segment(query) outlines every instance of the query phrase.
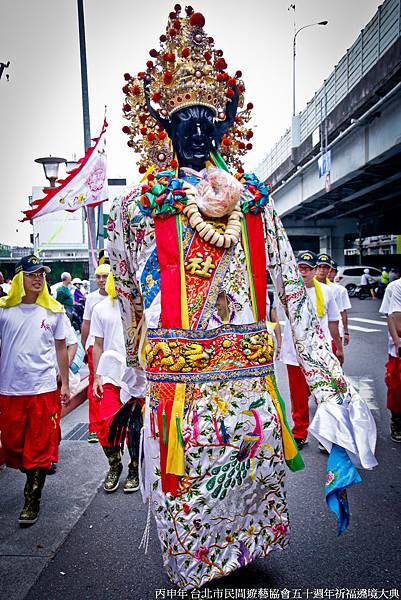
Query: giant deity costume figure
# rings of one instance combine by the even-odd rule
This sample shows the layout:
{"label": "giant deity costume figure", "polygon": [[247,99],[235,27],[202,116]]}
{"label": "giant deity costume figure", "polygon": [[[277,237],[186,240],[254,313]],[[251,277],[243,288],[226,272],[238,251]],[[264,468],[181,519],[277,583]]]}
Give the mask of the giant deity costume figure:
{"label": "giant deity costume figure", "polygon": [[108,225],[110,257],[126,335],[127,364],[146,371],[147,387],[141,443],[141,491],[155,517],[165,566],[173,583],[190,590],[288,545],[288,522],[284,465],[299,471],[304,465],[290,432],[274,374],[274,345],[271,325],[265,321],[268,313],[267,271],[290,322],[300,364],[318,405],[310,430],[334,456],[326,490],[333,488],[336,514],[346,520],[345,483],[337,488],[343,458],[365,468],[373,468],[376,431],[369,409],[349,385],[325,337],[307,295],[288,239],[272,203],[269,186],[242,170],[241,158],[251,146],[252,133],[248,126],[252,104],[244,105],[244,85],[240,71],[229,77],[224,56],[204,30],[205,18],[188,6],[184,12],[177,4],[171,13],[158,50],[152,49],[145,70],[136,77],[126,74],[124,114],[131,123],[123,128],[129,136],[128,145],[139,153],[142,182],[124,199],[113,204]]}

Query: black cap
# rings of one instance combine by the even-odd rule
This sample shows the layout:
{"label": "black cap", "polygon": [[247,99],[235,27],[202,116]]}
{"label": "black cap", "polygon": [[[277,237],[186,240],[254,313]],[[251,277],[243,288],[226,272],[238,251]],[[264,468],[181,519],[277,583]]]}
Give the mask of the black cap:
{"label": "black cap", "polygon": [[331,267],[331,263],[332,259],[331,258],[328,254],[324,253],[322,253],[317,256],[317,260],[316,264],[319,265],[326,265],[330,267]]}
{"label": "black cap", "polygon": [[26,256],[22,257],[16,266],[15,271],[15,275],[22,271],[26,273],[30,273],[42,269],[44,269],[47,274],[52,270],[50,268],[42,264],[39,258],[33,254]]}
{"label": "black cap", "polygon": [[337,271],[338,270],[338,266],[337,262],[332,259],[331,258],[330,264],[331,268]]}
{"label": "black cap", "polygon": [[316,266],[317,255],[314,252],[310,251],[301,251],[298,255],[297,259],[297,263],[300,264],[305,264],[313,268],[317,267]]}

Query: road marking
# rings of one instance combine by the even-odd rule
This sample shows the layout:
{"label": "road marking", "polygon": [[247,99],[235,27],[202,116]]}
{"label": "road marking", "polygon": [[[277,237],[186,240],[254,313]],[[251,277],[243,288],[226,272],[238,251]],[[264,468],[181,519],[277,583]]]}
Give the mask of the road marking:
{"label": "road marking", "polygon": [[[383,330],[369,328],[356,325],[353,325],[349,324],[348,329],[362,332],[369,332],[367,333],[374,332],[379,332]],[[279,321],[280,325],[284,326],[285,322],[283,321]],[[383,325],[382,323],[379,324]]]}
{"label": "road marking", "polygon": [[359,326],[355,325],[350,325],[349,324],[348,329],[363,332],[378,332],[383,331],[378,329],[373,329]]}
{"label": "road marking", "polygon": [[374,391],[374,386],[373,379],[368,377],[348,376],[348,378],[359,393],[361,397],[366,403],[368,407],[372,410],[379,410],[379,409],[374,400],[375,396]]}
{"label": "road marking", "polygon": [[385,321],[381,321],[370,319],[365,318],[349,317],[349,319],[348,320],[361,322],[370,324],[375,325],[387,326],[387,324]]}

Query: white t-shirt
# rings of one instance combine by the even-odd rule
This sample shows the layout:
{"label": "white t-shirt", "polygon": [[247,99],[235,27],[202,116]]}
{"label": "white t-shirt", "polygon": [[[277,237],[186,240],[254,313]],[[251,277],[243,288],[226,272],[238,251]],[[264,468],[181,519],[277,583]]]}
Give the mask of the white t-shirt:
{"label": "white t-shirt", "polygon": [[[108,298],[107,294],[105,295],[101,294],[99,289],[86,295],[85,307],[83,317],[84,321],[85,320],[91,321],[93,310],[96,305],[100,302]],[[86,342],[86,346],[85,350],[92,346],[94,342],[94,338],[89,334]]]}
{"label": "white t-shirt", "polygon": [[379,312],[383,314],[389,314],[390,310],[390,303],[393,293],[394,289],[399,286],[401,289],[401,278],[391,282],[387,285],[383,299],[380,307]]}
{"label": "white t-shirt", "polygon": [[112,300],[107,296],[104,302],[98,303],[93,309],[90,328],[90,336],[103,338],[103,351],[114,350],[125,357],[126,353],[122,322],[118,300]]}
{"label": "white t-shirt", "polygon": [[73,328],[69,319],[65,313],[63,313],[63,319],[65,331],[66,346],[67,348],[70,346],[78,343],[78,340]]}
{"label": "white t-shirt", "polygon": [[[95,337],[103,338],[103,353],[109,351],[113,351],[122,358],[125,364],[126,351],[121,316],[118,300],[112,300],[107,296],[104,302],[98,303],[93,309],[90,328],[90,335],[94,341]],[[121,387],[121,380],[120,382],[121,373],[119,369],[111,367],[114,373],[109,372],[107,377],[103,376],[103,383],[110,382]]]}
{"label": "white t-shirt", "polygon": [[360,280],[360,285],[363,286],[370,285],[371,281],[371,277],[367,274],[363,273]]}
{"label": "white t-shirt", "polygon": [[[332,282],[329,287],[333,291],[335,300],[337,305],[341,314],[345,310],[352,308],[349,298],[348,292],[346,288],[338,283]],[[340,318],[339,323],[339,331],[340,337],[344,337],[344,329],[343,325],[342,318]]]}
{"label": "white t-shirt", "polygon": [[121,400],[124,402],[133,396],[137,397],[144,396],[146,380],[143,370],[139,368],[126,367],[126,351],[120,310],[118,300],[113,301],[108,296],[105,301],[97,305],[94,309],[92,314],[90,334],[94,337],[98,337],[103,338],[103,352],[98,365],[97,373],[102,376],[103,383],[111,383],[121,388]]}
{"label": "white t-shirt", "polygon": [[63,319],[63,313],[53,313],[36,304],[20,304],[10,308],[0,308],[0,338],[1,342],[0,357],[0,393],[11,396],[34,395],[56,390],[56,371],[55,348],[54,340],[65,340],[65,325]]}
{"label": "white t-shirt", "polygon": [[[340,321],[340,313],[334,297],[334,294],[330,286],[320,283],[324,300],[325,314],[321,317],[319,317],[319,321],[326,339],[331,343],[331,336],[329,328],[329,321]],[[297,366],[299,363],[295,348],[289,321],[286,318],[283,335],[280,359],[286,364]],[[306,290],[316,310],[316,295],[315,286],[306,289]]]}
{"label": "white t-shirt", "polygon": [[[379,312],[386,315],[390,314],[391,310],[392,298],[394,289],[399,287],[401,290],[401,278],[391,282],[387,285],[383,299],[380,307]],[[388,332],[388,353],[392,356],[397,357],[396,348],[391,336]]]}

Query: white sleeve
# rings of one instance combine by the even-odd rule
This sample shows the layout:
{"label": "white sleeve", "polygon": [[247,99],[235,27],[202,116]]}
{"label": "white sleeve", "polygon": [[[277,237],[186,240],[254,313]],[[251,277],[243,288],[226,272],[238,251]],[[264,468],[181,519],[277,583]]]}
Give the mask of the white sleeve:
{"label": "white sleeve", "polygon": [[340,319],[340,312],[332,291],[329,287],[328,290],[328,298],[327,313],[328,321],[339,321]]}
{"label": "white sleeve", "polygon": [[93,301],[92,303],[93,296],[89,295],[86,298],[84,311],[83,315],[83,319],[86,320],[91,320],[93,309]]}
{"label": "white sleeve", "polygon": [[387,287],[380,307],[379,309],[379,313],[387,315],[389,313],[391,297],[392,295],[392,287]]}
{"label": "white sleeve", "polygon": [[394,313],[395,312],[401,312],[401,286],[395,286],[391,296],[389,309],[388,314],[390,315]]}
{"label": "white sleeve", "polygon": [[63,318],[65,314],[66,313],[57,313],[56,316],[56,322],[54,327],[53,336],[54,334],[54,339],[58,340],[62,340],[66,338],[66,334],[64,321]]}
{"label": "white sleeve", "polygon": [[341,311],[351,309],[352,307],[347,289],[342,286],[338,286],[340,287],[341,305],[342,303],[341,310]]}
{"label": "white sleeve", "polygon": [[63,319],[65,331],[65,335],[66,343],[67,348],[72,345],[77,344],[78,341],[77,338],[70,321],[66,314],[63,314]]}
{"label": "white sleeve", "polygon": [[89,335],[95,337],[104,338],[104,329],[100,313],[96,306],[92,313],[91,323],[90,327],[90,331]]}

